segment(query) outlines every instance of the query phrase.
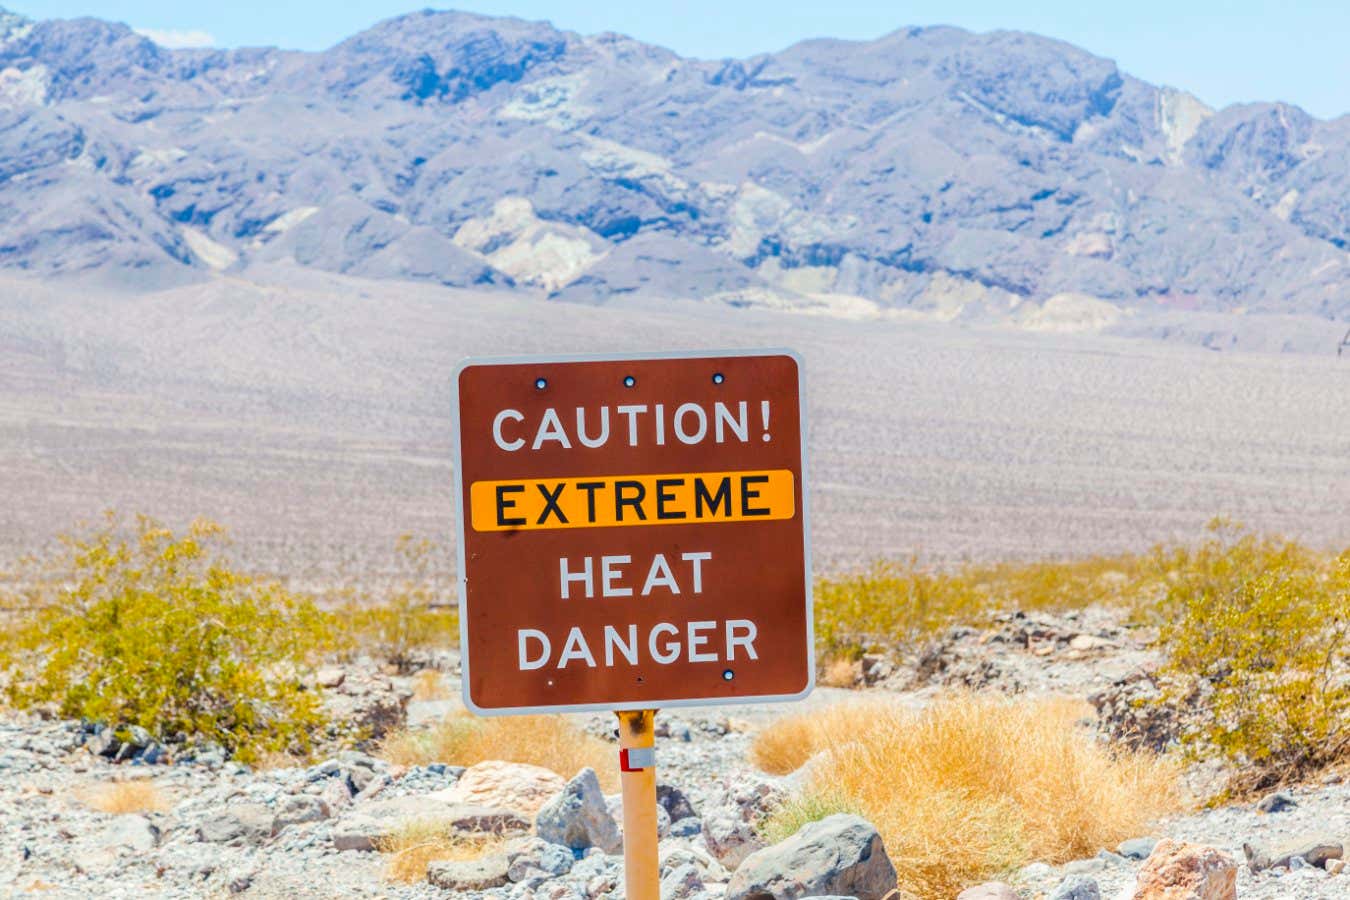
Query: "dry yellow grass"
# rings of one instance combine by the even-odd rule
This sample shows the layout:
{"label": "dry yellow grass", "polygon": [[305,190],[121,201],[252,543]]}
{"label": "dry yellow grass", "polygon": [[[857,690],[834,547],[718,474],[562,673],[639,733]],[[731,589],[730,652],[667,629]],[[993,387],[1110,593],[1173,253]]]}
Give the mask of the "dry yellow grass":
{"label": "dry yellow grass", "polygon": [[424,669],[414,676],[412,686],[414,700],[423,701],[442,700],[449,699],[452,695],[443,673],[432,669]]}
{"label": "dry yellow grass", "polygon": [[1088,855],[1144,831],[1150,822],[1181,805],[1176,764],[1154,756],[1114,752],[1089,738],[1075,723],[1083,716],[1083,705],[1066,701],[1013,701],[962,694],[943,700],[924,710],[913,710],[887,700],[862,701],[781,720],[762,732],[754,744],[753,759],[769,773],[791,771],[820,751],[802,794],[762,824],[768,838],[779,839],[809,821],[836,811],[857,811],[877,826],[899,873],[899,887],[927,900],[954,896],[960,889],[1035,859],[1056,863]]}
{"label": "dry yellow grass", "polygon": [[452,833],[443,825],[433,822],[416,821],[405,824],[389,837],[379,842],[378,849],[388,857],[385,866],[385,877],[389,880],[407,884],[425,881],[428,863],[441,860],[469,860],[478,858],[497,849],[503,841],[497,837],[471,838]]}
{"label": "dry yellow grass", "polygon": [[556,715],[523,716],[504,718],[478,718],[460,712],[429,728],[404,730],[391,735],[381,744],[380,755],[391,763],[402,765],[424,765],[435,762],[466,766],[489,760],[525,763],[545,767],[568,779],[587,766],[594,768],[606,791],[618,788],[617,754],[613,746],[584,732],[565,717]]}
{"label": "dry yellow grass", "polygon": [[829,687],[842,688],[851,688],[856,686],[861,676],[861,664],[857,661],[844,657],[837,657],[822,665],[819,678],[821,684]]}
{"label": "dry yellow grass", "polygon": [[168,807],[168,803],[159,790],[151,783],[146,781],[119,781],[102,784],[88,791],[83,801],[92,808],[105,813],[116,814],[165,811]]}

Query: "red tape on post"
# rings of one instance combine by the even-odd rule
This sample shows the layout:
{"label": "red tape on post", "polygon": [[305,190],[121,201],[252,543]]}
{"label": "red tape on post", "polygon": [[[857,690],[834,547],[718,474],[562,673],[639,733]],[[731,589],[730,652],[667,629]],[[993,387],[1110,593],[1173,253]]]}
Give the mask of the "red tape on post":
{"label": "red tape on post", "polygon": [[622,772],[634,772],[655,766],[655,753],[654,748],[626,748],[620,750],[620,767]]}

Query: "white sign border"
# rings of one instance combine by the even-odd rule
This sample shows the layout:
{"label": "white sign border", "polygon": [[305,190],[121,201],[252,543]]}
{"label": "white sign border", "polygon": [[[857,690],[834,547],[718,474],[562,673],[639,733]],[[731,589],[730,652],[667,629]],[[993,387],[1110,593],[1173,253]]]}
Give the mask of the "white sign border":
{"label": "white sign border", "polygon": [[[460,639],[461,699],[465,707],[476,715],[488,717],[531,714],[576,713],[788,702],[802,700],[812,693],[816,683],[813,576],[811,546],[805,365],[800,353],[787,348],[692,350],[650,352],[472,357],[462,360],[453,371],[453,397],[450,423],[454,435],[452,455],[457,523]],[[520,707],[483,708],[475,704],[470,695],[471,686],[468,644],[466,545],[466,524],[463,505],[464,489],[461,466],[460,379],[464,371],[472,366],[514,364],[551,364],[585,362],[611,362],[767,356],[786,356],[794,360],[797,368],[800,439],[802,536],[803,540],[807,643],[807,684],[799,693],[781,695],[753,695],[713,698],[658,699]]]}

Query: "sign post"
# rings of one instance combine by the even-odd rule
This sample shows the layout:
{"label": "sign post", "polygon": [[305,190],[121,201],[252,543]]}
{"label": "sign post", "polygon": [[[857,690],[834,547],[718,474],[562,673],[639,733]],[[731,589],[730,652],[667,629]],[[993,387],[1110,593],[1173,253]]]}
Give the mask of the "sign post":
{"label": "sign post", "polygon": [[800,699],[814,684],[801,361],[788,351],[732,351],[694,354],[469,360],[455,374],[463,692],[466,707],[481,715],[608,710],[618,713],[627,896],[657,899],[657,833],[654,719],[657,708]]}

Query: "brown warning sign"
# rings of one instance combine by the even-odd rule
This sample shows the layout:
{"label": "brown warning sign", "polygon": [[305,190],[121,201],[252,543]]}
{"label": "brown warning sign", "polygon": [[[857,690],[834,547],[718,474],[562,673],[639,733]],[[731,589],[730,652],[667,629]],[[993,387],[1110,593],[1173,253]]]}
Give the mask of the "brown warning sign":
{"label": "brown warning sign", "polygon": [[468,707],[484,714],[587,709],[644,709],[695,704],[798,698],[808,693],[814,681],[800,359],[786,350],[603,358],[470,360],[456,373],[463,693]]}

